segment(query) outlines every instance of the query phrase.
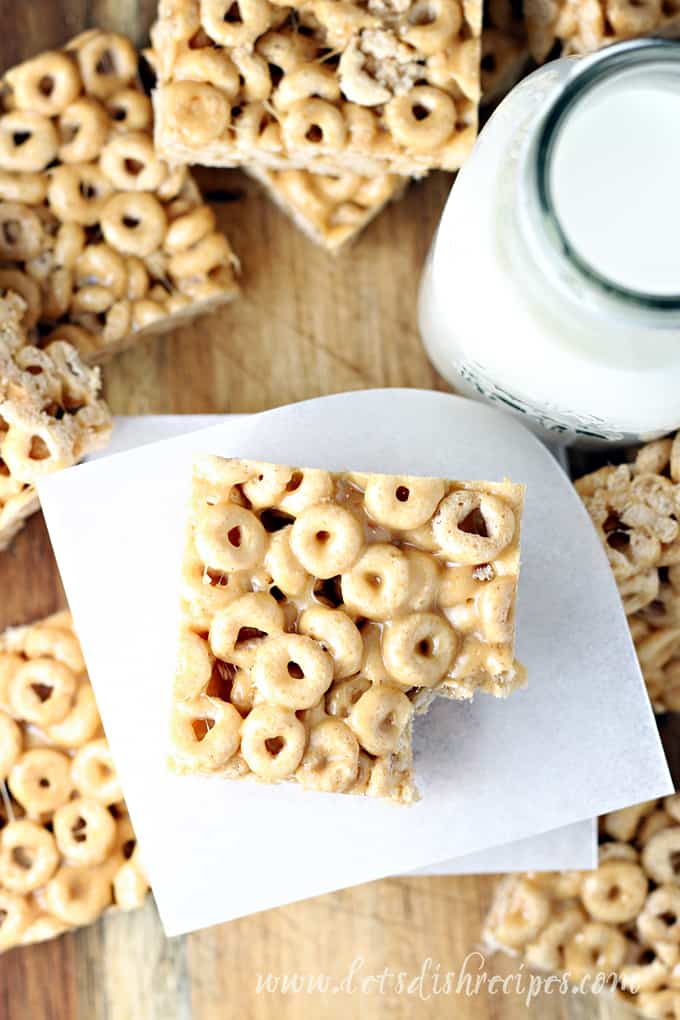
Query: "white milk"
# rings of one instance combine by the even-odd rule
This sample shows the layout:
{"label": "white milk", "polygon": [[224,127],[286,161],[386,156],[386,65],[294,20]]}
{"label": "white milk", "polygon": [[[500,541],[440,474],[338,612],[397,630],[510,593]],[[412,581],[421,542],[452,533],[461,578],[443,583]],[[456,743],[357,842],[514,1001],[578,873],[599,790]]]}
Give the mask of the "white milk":
{"label": "white milk", "polygon": [[[680,425],[680,44],[646,42],[613,47],[585,61],[560,60],[539,70],[509,94],[482,132],[473,153],[454,184],[426,265],[420,296],[420,328],[427,349],[437,369],[459,389],[481,395],[527,416],[528,423],[566,439],[628,441],[660,434]],[[566,108],[545,155],[537,151],[543,127],[557,99]],[[543,181],[552,216],[547,216],[539,199],[539,181]],[[656,298],[675,298],[675,307],[653,308]],[[621,289],[640,293],[627,298]]]}

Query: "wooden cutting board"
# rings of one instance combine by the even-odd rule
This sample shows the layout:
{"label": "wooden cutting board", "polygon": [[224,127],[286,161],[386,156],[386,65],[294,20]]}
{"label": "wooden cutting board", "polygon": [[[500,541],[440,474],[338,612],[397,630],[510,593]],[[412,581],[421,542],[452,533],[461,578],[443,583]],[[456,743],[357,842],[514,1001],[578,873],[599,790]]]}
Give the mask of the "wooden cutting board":
{"label": "wooden cutting board", "polygon": [[[527,1007],[521,994],[475,994],[432,995],[431,980],[397,995],[391,978],[378,979],[385,969],[417,978],[420,973],[459,971],[476,942],[494,883],[490,878],[393,878],[243,919],[189,937],[166,940],[151,901],[137,913],[112,915],[92,927],[45,944],[0,956],[0,1020],[284,1020],[367,1018],[455,1017],[459,1020],[538,1020],[616,1018],[629,1015],[616,1007],[577,996],[546,996]],[[239,172],[200,172],[200,184],[220,198],[214,208],[243,264],[243,297],[217,315],[121,356],[105,368],[105,393],[115,414],[251,412],[339,391],[389,386],[447,389],[426,359],[417,334],[415,315],[418,274],[452,179],[439,173],[411,188],[404,200],[386,210],[348,253],[334,259],[312,245]],[[144,44],[155,0],[6,0],[0,7],[0,67],[4,68],[96,24],[123,31]],[[65,603],[43,521],[38,514],[0,560],[0,628],[42,617]],[[327,976],[336,984],[353,973],[352,992],[283,994],[280,990],[258,992],[257,977],[271,974],[271,987],[285,975]],[[214,883],[240,881],[239,860],[226,860]],[[514,966],[502,957],[486,960],[486,975],[509,974]],[[106,581],[92,563],[92,599]],[[276,867],[276,844],[286,833],[271,832],[272,867]],[[473,956],[467,967],[474,976],[481,961]]]}

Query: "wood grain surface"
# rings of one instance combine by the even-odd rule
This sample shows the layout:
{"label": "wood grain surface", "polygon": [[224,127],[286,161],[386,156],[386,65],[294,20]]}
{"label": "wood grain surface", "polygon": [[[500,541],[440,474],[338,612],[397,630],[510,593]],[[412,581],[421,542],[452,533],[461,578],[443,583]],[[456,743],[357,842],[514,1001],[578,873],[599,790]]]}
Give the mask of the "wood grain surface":
{"label": "wood grain surface", "polygon": [[[613,1020],[628,1014],[601,1000],[545,995],[528,1005],[522,995],[498,993],[433,995],[429,981],[398,995],[387,979],[382,995],[377,981],[361,984],[361,979],[390,970],[416,978],[425,967],[459,971],[467,954],[474,948],[493,887],[492,878],[393,878],[267,912],[183,938],[165,939],[152,902],[134,914],[110,915],[93,926],[42,945],[13,951],[0,957],[0,1020],[295,1020],[365,1018],[455,1017],[459,1020],[539,1020]],[[450,178],[439,174],[411,187],[406,197],[379,217],[351,251],[335,259],[312,245],[239,172],[199,172],[201,186],[218,197],[216,212],[243,264],[243,297],[217,315],[123,355],[105,368],[105,392],[115,414],[250,412],[343,390],[390,386],[447,388],[428,363],[418,338],[415,315],[418,274],[450,184]],[[84,27],[97,24],[126,32],[143,45],[153,13],[154,0],[0,0],[0,64],[4,68],[43,49],[61,44]],[[41,617],[65,602],[43,521],[37,514],[0,561],[0,628]],[[326,975],[337,984],[354,968],[351,992],[257,992],[258,975]],[[239,860],[226,860],[214,883],[239,882]],[[497,956],[486,961],[486,974],[508,975],[517,965]],[[93,595],[106,581],[93,566]],[[276,841],[285,834],[272,833],[272,867],[276,868]]]}

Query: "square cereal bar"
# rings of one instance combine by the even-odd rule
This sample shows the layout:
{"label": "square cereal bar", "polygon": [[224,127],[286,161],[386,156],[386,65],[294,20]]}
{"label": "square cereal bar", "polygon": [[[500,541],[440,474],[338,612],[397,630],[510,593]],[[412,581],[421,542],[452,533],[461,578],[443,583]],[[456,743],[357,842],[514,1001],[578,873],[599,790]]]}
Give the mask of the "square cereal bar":
{"label": "square cereal bar", "polygon": [[111,418],[106,404],[98,398],[100,387],[100,369],[86,367],[74,347],[62,340],[52,340],[42,350],[29,344],[21,320],[25,313],[25,303],[16,295],[0,298],[0,550],[5,549],[29,515],[39,509],[35,483],[43,475],[74,464],[84,456],[107,443],[111,430]]}
{"label": "square cereal bar", "polygon": [[567,984],[587,990],[605,989],[649,1019],[680,1017],[680,988],[677,981],[680,956],[680,793],[660,801],[649,801],[611,813],[600,819],[599,867],[594,871],[514,875],[501,879],[483,930],[483,940],[488,950],[501,950],[522,958],[532,969],[563,975]]}
{"label": "square cereal bar", "polygon": [[656,712],[680,710],[680,524],[680,438],[680,433],[648,443],[639,449],[632,462],[606,466],[577,480],[575,485],[597,530],[608,557],[623,603],[650,698]]}
{"label": "square cereal bar", "polygon": [[291,218],[303,233],[332,253],[337,253],[355,239],[363,229],[388,203],[401,195],[408,185],[408,180],[396,175],[384,175],[368,178],[349,173],[338,175],[315,174],[302,170],[275,171],[255,166],[246,169],[251,176],[260,182],[274,203]]}
{"label": "square cereal bar", "polygon": [[531,54],[539,63],[554,55],[583,54],[591,53],[606,45],[639,36],[680,28],[680,0],[587,0],[524,0],[524,8]]}
{"label": "square cereal bar", "polygon": [[148,889],[134,837],[69,612],[62,612],[32,625],[14,628],[0,635],[0,951],[52,938],[71,928],[89,924],[108,908],[134,909],[144,901]]}
{"label": "square cereal bar", "polygon": [[0,290],[18,291],[26,303],[25,324],[39,344],[65,338],[90,361],[98,361],[147,335],[167,331],[188,318],[207,312],[236,296],[235,258],[225,237],[216,228],[214,212],[203,203],[197,187],[185,168],[170,169],[154,152],[151,102],[140,84],[137,53],[127,38],[95,29],[73,40],[64,50],[44,53],[4,73],[0,95]]}
{"label": "square cereal bar", "polygon": [[411,722],[421,694],[429,701],[434,691],[470,698],[478,688],[503,696],[524,678],[514,662],[514,615],[523,488],[509,483],[464,483],[409,476],[345,474],[205,456],[196,461],[182,585],[182,637],[173,698],[171,765],[180,772],[218,772],[234,778],[250,775],[263,781],[296,780],[308,789],[371,794],[407,803],[417,796],[411,771]]}
{"label": "square cereal bar", "polygon": [[472,147],[476,133],[480,83],[481,0],[305,0],[287,3],[272,0],[162,0],[152,36],[159,82],[153,97],[156,114],[156,144],[162,156],[174,162],[227,166],[256,164],[273,169],[299,168],[324,173],[423,175],[429,168],[458,169]]}

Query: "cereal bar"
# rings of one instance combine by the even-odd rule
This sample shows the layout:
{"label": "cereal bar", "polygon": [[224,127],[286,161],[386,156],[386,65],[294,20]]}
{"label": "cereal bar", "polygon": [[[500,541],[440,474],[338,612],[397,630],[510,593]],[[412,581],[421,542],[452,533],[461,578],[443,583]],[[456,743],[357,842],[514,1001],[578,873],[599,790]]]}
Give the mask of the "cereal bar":
{"label": "cereal bar", "polygon": [[565,975],[574,985],[602,974],[619,997],[651,1020],[680,1016],[680,794],[659,801],[651,801],[614,812],[601,819],[599,866],[596,871],[508,876],[500,881],[482,934],[487,947],[521,956],[532,968]]}
{"label": "cereal bar", "polygon": [[42,476],[75,463],[88,453],[104,445],[110,436],[111,418],[106,404],[98,398],[100,383],[99,368],[86,368],[74,347],[63,340],[51,340],[42,350],[29,344],[21,320],[25,313],[25,304],[18,296],[12,294],[0,299],[0,550],[5,549],[22,526],[26,518],[38,509],[38,499],[34,483]]}
{"label": "cereal bar", "polygon": [[40,345],[59,339],[73,344],[88,361],[98,361],[150,334],[166,331],[186,319],[202,314],[235,297],[238,291],[234,273],[236,261],[226,238],[217,230],[213,211],[203,203],[197,186],[185,168],[172,169],[153,151],[152,106],[138,78],[138,55],[127,38],[94,29],[74,39],[64,50],[44,53],[4,73],[0,95],[0,290],[18,292],[26,302],[25,324]]}
{"label": "cereal bar", "polygon": [[54,937],[67,930],[93,922],[106,908],[134,909],[144,901],[148,887],[132,830],[70,615],[64,611],[32,625],[10,629],[0,636],[0,951]]}
{"label": "cereal bar", "polygon": [[368,178],[349,173],[338,175],[313,174],[304,170],[273,171],[262,167],[247,167],[248,173],[261,183],[270,197],[296,224],[310,239],[334,254],[345,248],[389,202],[399,197],[407,187],[409,181],[396,175],[384,175]]}
{"label": "cereal bar", "polygon": [[471,148],[476,134],[480,83],[481,0],[295,0],[289,3],[271,0],[162,0],[152,38],[159,81],[154,97],[157,148],[164,158],[177,163],[197,162],[212,166],[259,165],[281,170],[295,168],[327,173],[423,175],[429,168],[458,169]]}
{"label": "cereal bar", "polygon": [[680,523],[680,436],[665,438],[647,444],[638,451],[633,462],[607,466],[576,481],[575,485],[600,535],[621,594],[649,694],[656,711],[680,709]]}
{"label": "cereal bar", "polygon": [[525,680],[514,658],[514,612],[519,563],[519,534],[524,488],[510,483],[470,483],[409,476],[346,474],[206,456],[196,460],[182,584],[182,630],[171,726],[173,768],[182,772],[210,772],[271,782],[294,779],[310,790],[365,793],[407,803],[417,796],[411,771],[411,725],[414,712],[428,704],[435,692],[468,699],[478,688],[503,697]]}
{"label": "cereal bar", "polygon": [[532,55],[539,63],[556,54],[586,54],[612,43],[639,36],[680,28],[680,0],[523,0],[529,43]]}

